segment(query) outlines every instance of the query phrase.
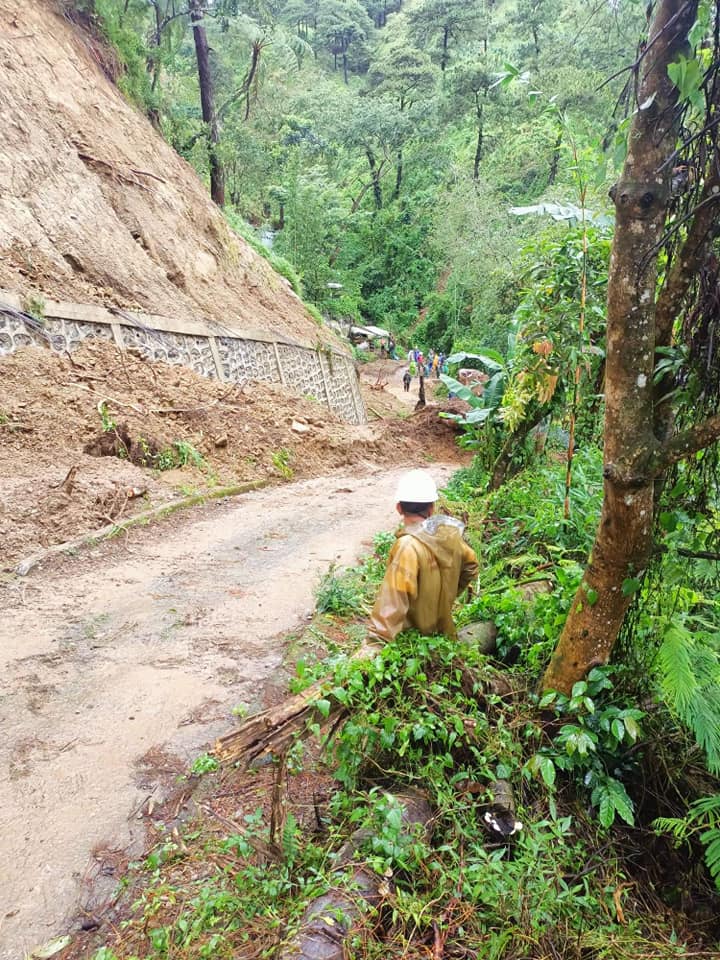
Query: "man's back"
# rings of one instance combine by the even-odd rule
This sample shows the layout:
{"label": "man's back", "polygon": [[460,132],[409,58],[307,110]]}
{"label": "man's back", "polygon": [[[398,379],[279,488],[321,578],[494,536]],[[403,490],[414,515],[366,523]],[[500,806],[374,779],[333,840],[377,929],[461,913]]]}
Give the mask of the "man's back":
{"label": "man's back", "polygon": [[407,526],[399,533],[390,553],[386,573],[371,614],[370,631],[388,641],[403,630],[414,628],[427,635],[438,633],[454,636],[457,632],[452,618],[452,608],[455,598],[478,573],[476,554],[462,538],[463,524],[452,518],[440,515]]}

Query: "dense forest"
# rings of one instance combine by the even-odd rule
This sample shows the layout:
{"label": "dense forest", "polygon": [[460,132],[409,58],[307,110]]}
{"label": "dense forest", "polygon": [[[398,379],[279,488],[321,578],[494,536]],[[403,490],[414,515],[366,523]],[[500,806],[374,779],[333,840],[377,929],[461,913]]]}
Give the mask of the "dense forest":
{"label": "dense forest", "polygon": [[[240,4],[232,0],[188,4],[182,0],[96,0],[87,4],[120,52],[119,83],[176,149],[196,167],[238,231],[254,237],[274,233],[273,251],[299,279],[305,296],[326,314],[376,323],[409,340],[446,350],[481,343],[503,349],[524,289],[552,258],[554,244],[570,238],[582,207],[594,231],[606,230],[607,193],[622,146],[623,107],[615,108],[626,77],[607,80],[631,60],[645,24],[643,5],[545,0],[395,3],[340,0]],[[551,203],[534,220],[516,209]],[[552,217],[565,220],[565,228],[547,229]]]}
{"label": "dense forest", "polygon": [[[324,320],[375,324],[392,332],[401,347],[443,350],[454,363],[444,385],[469,404],[456,416],[474,465],[455,478],[446,497],[466,515],[484,561],[480,589],[461,617],[492,620],[500,629],[500,655],[520,644],[521,707],[481,679],[481,662],[444,640],[407,639],[376,659],[368,678],[355,663],[341,663],[319,709],[325,719],[339,705],[350,715],[332,755],[345,793],[334,800],[335,820],[356,824],[354,791],[395,780],[430,786],[444,847],[408,831],[391,797],[361,807],[374,830],[371,864],[401,876],[393,907],[392,946],[374,947],[359,935],[352,956],[543,957],[714,956],[720,932],[709,922],[720,882],[720,667],[718,460],[720,372],[717,349],[720,264],[716,246],[720,168],[717,139],[720,56],[719,12],[710,0],[293,0],[75,0],[76,14],[112,42],[117,59],[104,65],[124,92],[198,172],[232,227],[266,256]],[[278,890],[298,925],[303,882],[315,891],[320,854],[291,818],[273,837],[286,853],[271,882],[248,865],[237,884],[257,885],[251,922],[260,929]],[[516,845],[481,846],[457,795],[481,791],[476,780],[513,781],[537,827]],[[361,570],[324,584],[322,612],[352,617],[361,611],[381,569],[381,550]],[[555,584],[529,618],[515,588],[545,571]],[[460,363],[482,369],[489,379],[480,398],[452,377]],[[168,941],[150,956],[192,956],[191,941],[163,926]],[[466,735],[470,721],[486,732],[484,753]],[[622,891],[631,891],[635,919],[625,923]],[[234,844],[252,859],[251,842]]]}

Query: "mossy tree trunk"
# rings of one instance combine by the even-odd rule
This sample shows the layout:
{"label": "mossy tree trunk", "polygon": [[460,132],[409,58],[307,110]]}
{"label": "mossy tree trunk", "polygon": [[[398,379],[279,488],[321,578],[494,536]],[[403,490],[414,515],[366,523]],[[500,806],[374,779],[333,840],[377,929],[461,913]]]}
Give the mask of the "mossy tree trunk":
{"label": "mossy tree trunk", "polygon": [[[654,486],[670,465],[715,441],[720,433],[720,417],[715,416],[677,436],[662,436],[656,419],[659,405],[652,389],[656,346],[669,343],[671,328],[709,244],[699,241],[692,223],[687,227],[687,241],[676,256],[666,287],[657,295],[658,255],[662,246],[670,197],[670,178],[677,133],[677,90],[669,79],[667,66],[687,52],[687,36],[697,14],[698,0],[658,0],[648,42],[639,64],[640,86],[622,175],[614,190],[616,225],[608,282],[606,397],[604,436],[604,501],[591,557],[550,664],[543,679],[543,688],[566,692],[594,666],[608,661],[640,576],[648,564],[653,542]],[[700,204],[694,219],[711,222],[718,212],[717,196],[712,196],[713,216]]]}

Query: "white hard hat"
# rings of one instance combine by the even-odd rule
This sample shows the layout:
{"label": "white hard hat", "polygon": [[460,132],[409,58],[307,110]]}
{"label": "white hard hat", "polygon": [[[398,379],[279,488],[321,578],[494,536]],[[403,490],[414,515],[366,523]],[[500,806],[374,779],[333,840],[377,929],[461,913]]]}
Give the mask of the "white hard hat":
{"label": "white hard hat", "polygon": [[438,497],[437,487],[433,478],[426,470],[416,469],[404,474],[399,481],[396,493],[396,502],[407,503],[433,503],[437,501]]}

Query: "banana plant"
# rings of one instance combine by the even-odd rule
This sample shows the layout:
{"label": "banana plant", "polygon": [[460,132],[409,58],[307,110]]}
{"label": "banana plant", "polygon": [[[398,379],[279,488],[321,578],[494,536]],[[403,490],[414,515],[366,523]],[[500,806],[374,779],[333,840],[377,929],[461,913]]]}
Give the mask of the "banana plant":
{"label": "banana plant", "polygon": [[482,354],[459,352],[448,357],[448,365],[459,366],[469,360],[479,362],[489,375],[481,396],[476,395],[471,388],[449,375],[441,374],[441,380],[453,395],[468,403],[471,409],[465,414],[442,412],[440,416],[454,421],[463,426],[469,428],[464,445],[470,448],[479,446],[477,429],[487,422],[496,423],[500,421],[499,413],[505,388],[510,374],[509,363],[497,351],[489,350]]}

